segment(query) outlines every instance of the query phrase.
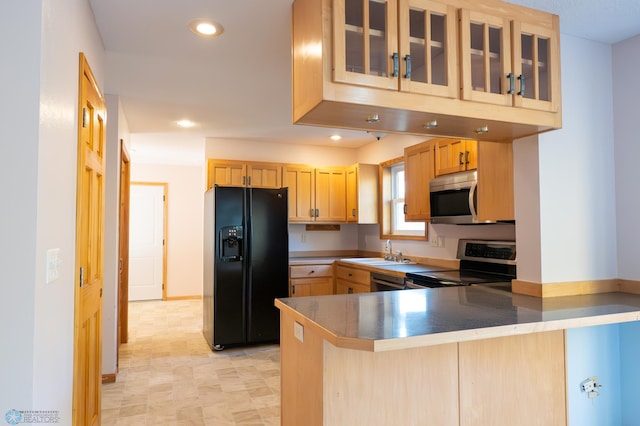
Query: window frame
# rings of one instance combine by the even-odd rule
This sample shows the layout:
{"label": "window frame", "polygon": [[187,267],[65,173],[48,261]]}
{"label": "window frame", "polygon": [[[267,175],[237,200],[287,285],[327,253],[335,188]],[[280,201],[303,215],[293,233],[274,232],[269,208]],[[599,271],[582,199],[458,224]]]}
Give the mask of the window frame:
{"label": "window frame", "polygon": [[379,203],[380,233],[380,239],[403,240],[415,240],[424,241],[428,240],[428,222],[424,220],[425,227],[424,234],[411,234],[393,233],[392,216],[391,210],[393,206],[392,169],[400,163],[404,163],[404,157],[400,157],[386,161],[379,164]]}

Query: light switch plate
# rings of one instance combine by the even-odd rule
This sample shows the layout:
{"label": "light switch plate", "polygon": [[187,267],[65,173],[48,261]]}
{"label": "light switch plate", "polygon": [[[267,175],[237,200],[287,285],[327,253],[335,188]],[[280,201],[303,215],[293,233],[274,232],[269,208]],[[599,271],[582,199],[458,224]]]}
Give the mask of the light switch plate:
{"label": "light switch plate", "polygon": [[60,274],[61,265],[60,252],[60,248],[56,248],[47,250],[46,257],[46,282],[47,284],[59,278]]}

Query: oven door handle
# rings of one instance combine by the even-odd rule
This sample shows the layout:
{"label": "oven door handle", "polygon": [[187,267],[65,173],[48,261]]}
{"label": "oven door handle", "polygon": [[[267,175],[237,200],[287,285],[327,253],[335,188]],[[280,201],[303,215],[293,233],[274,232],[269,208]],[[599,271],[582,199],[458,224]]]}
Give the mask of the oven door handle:
{"label": "oven door handle", "polygon": [[414,284],[414,281],[410,279],[406,279],[408,280],[405,280],[405,287],[408,289],[423,289],[427,288],[427,287],[416,284]]}
{"label": "oven door handle", "polygon": [[402,290],[405,288],[404,285],[393,283],[388,281],[380,280],[375,278],[371,278],[371,284],[377,284],[382,285],[400,290]]}

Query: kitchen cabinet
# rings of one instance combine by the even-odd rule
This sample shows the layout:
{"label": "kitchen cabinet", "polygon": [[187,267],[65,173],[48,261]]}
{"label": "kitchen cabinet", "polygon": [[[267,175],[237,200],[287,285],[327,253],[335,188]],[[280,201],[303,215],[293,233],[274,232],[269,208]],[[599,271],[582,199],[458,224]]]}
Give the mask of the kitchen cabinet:
{"label": "kitchen cabinet", "polygon": [[308,265],[300,265],[290,266],[290,289],[289,293],[290,297],[314,296],[334,294],[333,265],[320,264],[310,264]]}
{"label": "kitchen cabinet", "polygon": [[368,164],[356,164],[346,168],[346,203],[347,223],[370,224],[378,224],[378,191],[379,169],[378,165]]}
{"label": "kitchen cabinet", "polygon": [[473,140],[442,139],[437,141],[435,149],[435,176],[465,171],[477,169],[477,141]]}
{"label": "kitchen cabinet", "polygon": [[289,187],[289,222],[346,222],[346,175],[344,167],[313,168],[308,166],[286,165],[284,169],[284,186]]}
{"label": "kitchen cabinet", "polygon": [[471,101],[546,111],[554,113],[560,109],[560,77],[559,22],[557,16],[552,16],[547,20],[540,21],[536,20],[514,19],[508,16],[488,13],[465,8],[460,11],[460,26],[462,69],[462,98]]}
{"label": "kitchen cabinet", "polygon": [[[477,213],[479,221],[511,221],[515,219],[514,206],[513,147],[512,143],[435,138],[419,144],[405,148],[405,221],[424,221],[430,218],[429,181],[439,174],[450,173],[465,170],[458,167],[466,166],[468,170],[477,168]],[[448,167],[446,159],[452,158],[454,163],[458,163],[462,153],[463,165],[457,164]],[[468,158],[469,164],[465,164]]]}
{"label": "kitchen cabinet", "polygon": [[457,96],[456,39],[456,9],[449,5],[431,0],[334,0],[333,28],[334,44],[333,59],[335,66],[334,81],[386,89],[420,93],[453,98]]}
{"label": "kitchen cabinet", "polygon": [[430,219],[429,181],[436,176],[434,172],[435,166],[435,149],[437,141],[430,140],[425,142],[405,148],[404,153],[405,181],[405,221],[424,221]]}
{"label": "kitchen cabinet", "polygon": [[[508,141],[558,128],[562,126],[560,88],[558,16],[496,0],[486,0],[480,4],[470,0],[296,0],[293,5],[292,51],[293,55],[293,121],[298,124],[437,136],[494,141]],[[476,48],[478,11],[502,19],[496,34],[494,22],[483,26],[483,51]],[[511,79],[502,75],[507,68],[513,76],[514,91],[522,91],[520,75],[525,76],[524,96],[504,95],[510,88]],[[483,96],[496,90],[506,99],[487,108]],[[470,72],[480,66],[488,70],[483,80],[486,86],[472,85],[481,78]],[[459,27],[456,20],[469,14],[469,28]],[[495,54],[496,37],[505,53],[498,60]],[[511,57],[523,58],[513,64]],[[518,38],[516,43],[509,38],[513,35]]]}
{"label": "kitchen cabinet", "polygon": [[214,185],[261,188],[278,188],[282,187],[282,165],[275,163],[262,163],[226,160],[209,159],[208,164],[208,188],[212,188]]}
{"label": "kitchen cabinet", "polygon": [[336,265],[336,294],[345,294],[370,292],[370,272],[366,270],[348,267],[341,265]]}

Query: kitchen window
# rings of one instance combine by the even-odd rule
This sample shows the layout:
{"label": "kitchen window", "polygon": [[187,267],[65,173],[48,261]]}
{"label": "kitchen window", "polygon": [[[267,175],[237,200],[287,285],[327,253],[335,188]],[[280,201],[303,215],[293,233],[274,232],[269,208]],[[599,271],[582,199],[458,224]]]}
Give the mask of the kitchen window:
{"label": "kitchen window", "polygon": [[425,222],[406,222],[404,213],[405,195],[404,163],[403,157],[381,163],[381,175],[380,182],[381,186],[380,217],[382,218],[381,229],[381,239],[426,239],[426,230]]}

